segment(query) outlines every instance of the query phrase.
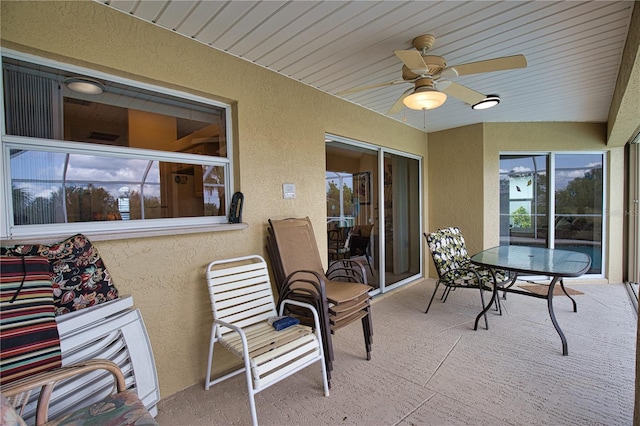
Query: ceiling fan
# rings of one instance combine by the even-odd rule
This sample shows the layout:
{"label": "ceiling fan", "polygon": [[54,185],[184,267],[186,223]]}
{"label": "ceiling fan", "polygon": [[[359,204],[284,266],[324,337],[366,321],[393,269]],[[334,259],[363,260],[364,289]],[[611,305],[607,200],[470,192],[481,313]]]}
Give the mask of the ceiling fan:
{"label": "ceiling fan", "polygon": [[413,83],[414,87],[405,91],[388,111],[387,115],[392,115],[402,110],[403,106],[416,110],[437,108],[444,103],[448,94],[472,106],[487,107],[483,102],[489,101],[495,104],[499,102],[499,97],[492,95],[487,96],[474,90],[449,80],[458,76],[523,68],[528,65],[524,55],[509,56],[452,66],[448,66],[443,56],[427,55],[435,41],[435,36],[431,34],[424,34],[413,39],[412,44],[416,50],[394,50],[394,54],[403,62],[402,73],[402,79],[345,90],[337,93],[337,95],[346,95],[376,88],[389,86],[401,83]]}

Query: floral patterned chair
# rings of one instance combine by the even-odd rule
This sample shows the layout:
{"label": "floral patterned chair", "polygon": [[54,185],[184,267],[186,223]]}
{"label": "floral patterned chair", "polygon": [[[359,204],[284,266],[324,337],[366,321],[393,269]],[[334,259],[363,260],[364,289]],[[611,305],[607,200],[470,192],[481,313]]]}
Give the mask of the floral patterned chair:
{"label": "floral patterned chair", "polygon": [[[427,314],[440,284],[446,286],[440,299],[445,302],[450,292],[460,287],[465,288],[474,288],[479,289],[483,310],[485,306],[484,294],[485,290],[493,291],[493,276],[489,269],[480,267],[471,263],[463,236],[459,228],[454,227],[440,229],[430,234],[424,233],[438,274],[435,288],[425,312]],[[515,280],[515,275],[510,275],[507,271],[493,270],[499,287],[512,285]],[[496,309],[501,312],[499,298],[496,298]],[[485,312],[485,325],[488,329],[487,317]]]}
{"label": "floral patterned chair", "polygon": [[[31,391],[39,390],[40,394],[37,400],[36,411],[36,426],[43,425],[52,426],[89,424],[118,426],[133,425],[141,426],[158,424],[142,403],[133,389],[127,390],[124,375],[118,366],[111,361],[95,359],[78,363],[25,377],[4,385],[0,389],[0,425],[26,425],[21,417],[30,400]],[[84,407],[72,408],[71,412],[61,413],[56,413],[57,419],[49,420],[49,401],[54,388],[60,381],[62,386],[73,386],[73,378],[81,374],[106,374],[105,370],[112,375],[116,392],[112,392],[100,401]]]}

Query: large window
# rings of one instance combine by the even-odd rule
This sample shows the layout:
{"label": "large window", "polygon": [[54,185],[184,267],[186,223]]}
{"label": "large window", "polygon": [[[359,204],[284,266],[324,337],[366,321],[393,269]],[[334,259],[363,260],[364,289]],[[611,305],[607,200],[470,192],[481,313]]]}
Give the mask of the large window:
{"label": "large window", "polygon": [[584,252],[591,256],[592,262],[589,274],[602,274],[603,248],[603,217],[604,195],[603,174],[604,153],[551,153],[549,154],[531,154],[501,155],[500,160],[500,228],[501,244],[539,246]]}
{"label": "large window", "polygon": [[[92,76],[87,71],[48,62],[41,64],[31,58],[10,55],[3,57],[4,125],[2,136],[3,186],[7,205],[4,210],[3,233],[14,236],[42,234],[44,224],[49,232],[66,232],[67,228],[77,231],[202,225],[226,222],[232,174],[227,129],[228,109],[223,105],[190,95],[132,82],[101,74]],[[80,91],[71,83],[79,83],[89,90]]]}

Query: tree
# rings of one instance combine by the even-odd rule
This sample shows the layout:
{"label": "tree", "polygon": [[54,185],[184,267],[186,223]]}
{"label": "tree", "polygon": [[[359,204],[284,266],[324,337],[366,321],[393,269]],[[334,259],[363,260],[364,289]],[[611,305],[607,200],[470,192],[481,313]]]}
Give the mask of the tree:
{"label": "tree", "polygon": [[560,214],[584,214],[601,213],[602,209],[602,191],[603,185],[602,168],[598,167],[585,172],[584,176],[576,178],[570,181],[564,190],[556,191],[556,211]]}
{"label": "tree", "polygon": [[[161,202],[160,197],[154,196],[144,196],[144,205],[145,219],[153,219],[162,218]],[[130,220],[142,219],[141,210],[142,205],[141,200],[141,194],[133,189],[129,195]]]}
{"label": "tree", "polygon": [[519,208],[514,211],[511,215],[514,228],[531,228],[531,216],[524,206],[520,206]]}
{"label": "tree", "polygon": [[[329,187],[326,194],[327,210],[327,215],[330,217],[338,217],[340,214],[340,205],[341,201],[340,196],[340,191],[337,184],[333,181],[329,181]],[[345,216],[354,216],[355,212],[354,213],[353,193],[352,189],[343,183],[342,194],[343,211]]]}
{"label": "tree", "polygon": [[67,212],[69,222],[83,222],[104,220],[108,220],[119,217],[119,212],[117,199],[102,187],[97,187],[92,184],[88,184],[87,187],[79,187],[71,186],[66,188]]}
{"label": "tree", "polygon": [[19,188],[13,185],[12,188],[13,210],[14,216],[14,223],[17,225],[27,224],[28,216],[28,206],[32,203],[32,199],[31,195],[27,190],[23,188]]}

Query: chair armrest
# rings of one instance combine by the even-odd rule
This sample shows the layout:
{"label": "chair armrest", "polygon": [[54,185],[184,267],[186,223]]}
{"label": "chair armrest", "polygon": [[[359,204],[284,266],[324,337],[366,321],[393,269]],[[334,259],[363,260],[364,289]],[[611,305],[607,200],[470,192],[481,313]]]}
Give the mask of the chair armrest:
{"label": "chair armrest", "polygon": [[240,334],[242,339],[246,341],[246,337],[243,329],[240,327],[236,325],[223,321],[224,320],[215,319],[213,324],[217,324],[231,329],[235,332],[239,333]]}
{"label": "chair armrest", "polygon": [[[87,373],[98,370],[106,370],[112,374],[117,392],[121,392],[126,390],[125,378],[118,365],[108,360],[98,359],[94,359],[76,363],[71,365],[40,373],[11,382],[2,386],[0,390],[5,397],[10,398],[40,388],[40,395],[37,402],[36,419],[36,426],[45,423],[48,419],[49,402],[55,385],[62,380],[81,374]],[[24,409],[28,398],[28,393],[27,397],[21,402]],[[18,404],[13,403],[14,407]]]}
{"label": "chair armrest", "polygon": [[313,303],[316,309],[314,312],[318,313],[324,329],[330,330],[329,315],[329,307],[327,301],[327,296],[325,280],[323,276],[315,271],[307,270],[298,270],[290,274],[280,288],[278,304],[281,313],[282,311],[282,303],[286,300],[296,299],[295,302],[308,302]]}
{"label": "chair armrest", "polygon": [[313,305],[306,303],[294,300],[289,299],[281,300],[279,315],[283,315],[285,305],[289,304],[308,309],[312,312],[314,319],[314,323],[315,325],[314,330],[319,330],[320,325],[318,313],[316,309]]}
{"label": "chair armrest", "polygon": [[214,324],[223,326],[228,328],[239,334],[242,344],[243,353],[246,360],[249,356],[248,343],[246,335],[244,331],[240,326],[229,323],[219,319],[214,319]]}
{"label": "chair armrest", "polygon": [[355,259],[352,260],[346,259],[338,261],[332,263],[327,270],[325,275],[331,280],[361,283],[369,285],[365,267],[363,263]]}
{"label": "chair armrest", "polygon": [[306,293],[311,295],[311,288],[315,289],[315,294],[312,296],[319,297],[321,301],[326,299],[326,286],[324,278],[317,272],[310,270],[297,270],[288,275],[280,287],[280,292],[279,296],[281,300],[287,299],[292,294],[302,294]]}

